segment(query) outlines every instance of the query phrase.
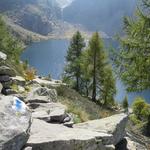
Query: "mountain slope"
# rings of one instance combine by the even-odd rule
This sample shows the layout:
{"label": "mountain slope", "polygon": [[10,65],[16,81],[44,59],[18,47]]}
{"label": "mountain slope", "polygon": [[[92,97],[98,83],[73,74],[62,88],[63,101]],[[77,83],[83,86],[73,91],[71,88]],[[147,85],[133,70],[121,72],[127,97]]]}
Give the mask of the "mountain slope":
{"label": "mountain slope", "polygon": [[9,1],[7,0],[4,0],[0,1],[0,12],[7,14],[8,18],[10,18],[15,24],[19,25],[24,28],[34,32],[38,33],[42,35],[46,35],[51,32],[52,32],[55,25],[57,21],[58,18],[59,20],[61,16],[61,12],[60,9],[57,5],[55,1],[51,0],[13,0]]}
{"label": "mountain slope", "polygon": [[123,16],[126,15],[130,16],[133,12],[135,9],[136,4],[136,0],[76,0],[72,2],[72,4],[64,9],[64,20],[69,22],[72,23],[77,23],[84,25],[89,30],[93,31],[97,30],[101,30],[105,32],[110,35],[111,35],[119,31],[120,30]]}

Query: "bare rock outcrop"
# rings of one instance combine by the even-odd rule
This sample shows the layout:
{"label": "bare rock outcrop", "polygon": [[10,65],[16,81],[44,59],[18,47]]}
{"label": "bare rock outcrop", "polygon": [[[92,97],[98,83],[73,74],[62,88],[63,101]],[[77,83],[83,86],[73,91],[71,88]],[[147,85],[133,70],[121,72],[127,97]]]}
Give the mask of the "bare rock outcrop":
{"label": "bare rock outcrop", "polygon": [[54,124],[48,123],[42,120],[36,119],[35,118],[31,127],[31,134],[26,146],[32,147],[32,150],[51,150],[49,149],[58,150],[89,150],[113,150],[115,149],[115,145],[119,142],[124,138],[125,128],[128,119],[127,115],[123,114],[119,114],[103,119],[95,120],[84,123],[78,124],[73,126],[73,128],[69,128],[65,126],[62,124]]}
{"label": "bare rock outcrop", "polygon": [[111,139],[107,139],[105,140],[104,138],[104,144],[110,145],[111,144],[115,145],[120,141],[122,140],[125,135],[126,131],[125,133],[125,128],[128,120],[128,116],[126,114],[122,113],[123,114],[118,114],[102,119],[90,121],[87,122],[74,125],[75,128],[81,128],[94,131],[99,132],[110,134],[114,137]]}
{"label": "bare rock outcrop", "polygon": [[21,150],[21,148],[25,145],[27,141],[29,136],[29,132],[31,123],[31,114],[24,103],[19,100],[14,99],[14,97],[12,96],[0,96],[0,150]]}

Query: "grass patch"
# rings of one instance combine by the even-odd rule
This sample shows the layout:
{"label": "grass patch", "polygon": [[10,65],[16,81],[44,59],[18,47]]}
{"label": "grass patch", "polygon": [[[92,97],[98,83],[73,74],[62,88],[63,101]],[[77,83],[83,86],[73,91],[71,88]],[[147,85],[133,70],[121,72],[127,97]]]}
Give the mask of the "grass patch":
{"label": "grass patch", "polygon": [[116,113],[115,111],[105,108],[101,107],[95,103],[93,102],[89,99],[80,95],[79,93],[72,89],[66,86],[61,86],[56,89],[58,93],[59,100],[60,102],[68,107],[68,112],[73,114],[75,119],[75,123],[84,122],[90,120],[98,119],[107,117],[112,115]]}

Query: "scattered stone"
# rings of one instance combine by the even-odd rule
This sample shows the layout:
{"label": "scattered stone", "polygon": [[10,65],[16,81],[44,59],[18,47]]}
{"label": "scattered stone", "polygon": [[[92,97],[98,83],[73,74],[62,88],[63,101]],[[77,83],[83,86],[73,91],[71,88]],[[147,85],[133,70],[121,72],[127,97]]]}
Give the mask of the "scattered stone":
{"label": "scattered stone", "polygon": [[127,142],[127,149],[130,150],[147,150],[147,148],[143,145],[134,141],[128,137],[125,137],[125,138]]}
{"label": "scattered stone", "polygon": [[63,123],[68,122],[72,121],[71,120],[71,117],[68,115],[63,121]]}
{"label": "scattered stone", "polygon": [[26,147],[22,150],[32,150],[32,147]]}
{"label": "scattered stone", "polygon": [[41,86],[45,86],[49,88],[55,88],[60,86],[61,85],[67,85],[63,83],[55,80],[47,81],[49,80],[44,80],[40,78],[37,77],[37,79],[36,77],[33,81],[36,83],[40,84]]}
{"label": "scattered stone", "polygon": [[70,122],[65,122],[63,125],[67,127],[72,128],[74,124],[74,122],[72,121],[68,121]]}
{"label": "scattered stone", "polygon": [[31,114],[27,109],[27,108],[22,111],[22,108],[18,110],[18,109],[15,108],[14,97],[12,96],[0,96],[0,148],[3,150],[21,150],[24,145],[25,145],[27,141],[29,136],[29,132],[31,123]]}
{"label": "scattered stone", "polygon": [[60,103],[45,103],[47,104],[43,103],[32,103],[28,105],[31,110],[33,111],[32,116],[34,118],[40,119],[45,121],[48,122],[53,122],[62,123],[67,116],[68,118],[68,115],[66,113],[66,106],[65,106]]}
{"label": "scattered stone", "polygon": [[119,142],[124,138],[126,131],[125,133],[125,128],[128,120],[128,116],[126,114],[122,113],[123,114],[118,114],[102,119],[90,121],[87,122],[74,125],[75,128],[79,128],[86,129],[94,131],[101,132],[113,135],[113,138],[112,139],[108,138],[110,139],[103,139],[103,143],[106,145],[115,145]]}
{"label": "scattered stone", "polygon": [[0,75],[2,75],[15,76],[16,75],[14,70],[6,66],[0,66]]}
{"label": "scattered stone", "polygon": [[0,51],[0,61],[5,60],[7,59],[7,55]]}
{"label": "scattered stone", "polygon": [[[113,145],[107,145],[105,146],[106,150],[115,150],[115,146]],[[121,148],[120,150],[122,150]]]}
{"label": "scattered stone", "polygon": [[3,88],[2,93],[5,95],[10,95],[17,94],[17,92],[12,89],[8,88],[10,89],[7,89]]}
{"label": "scattered stone", "polygon": [[27,101],[31,103],[44,103],[53,102],[57,102],[57,93],[55,89],[49,89],[45,87],[40,87],[36,88],[32,88],[34,89],[29,93],[27,97]]}
{"label": "scattered stone", "polygon": [[25,88],[19,85],[18,86],[18,92],[22,93],[25,92]]}
{"label": "scattered stone", "polygon": [[20,85],[21,86],[25,86],[26,82],[24,78],[20,76],[14,76],[16,77],[11,77],[12,80],[14,84]]}

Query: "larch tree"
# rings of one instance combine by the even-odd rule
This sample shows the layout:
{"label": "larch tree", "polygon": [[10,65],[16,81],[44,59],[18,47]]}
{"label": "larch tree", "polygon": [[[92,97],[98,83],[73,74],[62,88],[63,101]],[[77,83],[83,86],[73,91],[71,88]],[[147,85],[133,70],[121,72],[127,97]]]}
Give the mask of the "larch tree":
{"label": "larch tree", "polygon": [[64,75],[63,76],[64,80],[71,84],[73,87],[74,88],[78,91],[80,91],[81,79],[81,71],[80,62],[80,58],[82,51],[85,46],[85,44],[84,39],[79,31],[77,31],[73,36],[71,40],[70,45],[68,49],[66,59],[67,63],[65,69]]}
{"label": "larch tree", "polygon": [[137,91],[141,91],[150,88],[150,0],[142,0],[142,6],[137,9],[136,13],[136,17],[132,18],[126,17],[124,19],[124,36],[119,38],[121,45],[120,51],[118,53],[118,50],[114,56],[115,63],[115,65],[118,70],[120,77],[125,85],[126,85],[128,91],[133,91],[131,92]]}
{"label": "larch tree", "polygon": [[103,100],[105,104],[106,102],[107,104],[110,99],[112,102],[113,97],[116,92],[115,83],[115,79],[114,81],[112,70],[109,64],[107,56],[105,52],[102,39],[100,37],[98,32],[95,32],[89,42],[88,48],[83,52],[83,56],[80,58],[82,58],[80,62],[83,69],[81,70],[84,70],[82,74],[82,75],[87,83],[91,91],[92,99],[93,101],[97,102],[97,97],[102,100]]}

